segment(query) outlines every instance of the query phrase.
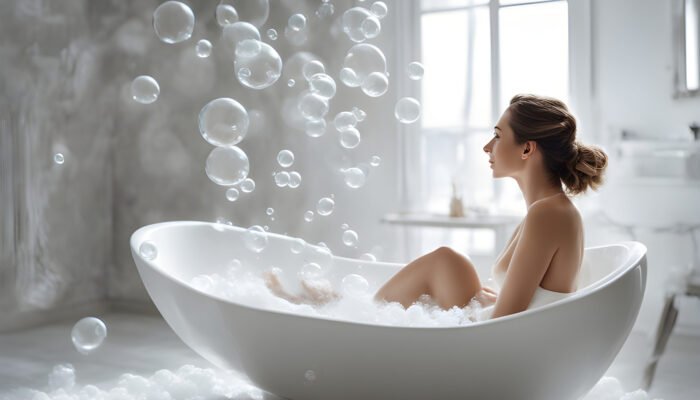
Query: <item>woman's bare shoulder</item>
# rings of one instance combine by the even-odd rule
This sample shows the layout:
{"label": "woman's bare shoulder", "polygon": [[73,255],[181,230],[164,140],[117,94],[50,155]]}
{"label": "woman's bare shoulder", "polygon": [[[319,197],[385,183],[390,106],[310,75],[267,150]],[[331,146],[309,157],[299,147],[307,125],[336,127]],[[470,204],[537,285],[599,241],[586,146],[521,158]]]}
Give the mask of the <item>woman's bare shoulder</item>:
{"label": "woman's bare shoulder", "polygon": [[572,228],[580,226],[582,222],[581,216],[578,209],[569,198],[560,198],[556,199],[546,199],[538,201],[532,204],[527,213],[524,221],[529,221],[545,222],[549,225],[565,228]]}

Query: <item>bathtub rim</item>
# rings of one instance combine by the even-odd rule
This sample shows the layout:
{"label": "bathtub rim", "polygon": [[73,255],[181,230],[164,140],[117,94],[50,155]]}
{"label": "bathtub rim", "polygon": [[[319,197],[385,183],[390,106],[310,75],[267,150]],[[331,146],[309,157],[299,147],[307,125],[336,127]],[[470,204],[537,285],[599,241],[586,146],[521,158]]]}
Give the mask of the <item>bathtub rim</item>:
{"label": "bathtub rim", "polygon": [[[643,243],[635,241],[624,241],[603,245],[587,247],[584,250],[618,246],[628,248],[628,253],[624,263],[624,267],[619,267],[615,270],[583,290],[578,291],[569,296],[546,305],[493,319],[474,322],[467,325],[445,326],[412,326],[386,325],[332,318],[321,316],[312,316],[286,311],[269,309],[240,303],[205,292],[191,286],[179,278],[172,275],[140,256],[138,245],[143,242],[136,243],[137,238],[149,232],[170,227],[206,226],[216,230],[225,229],[245,232],[248,228],[215,222],[183,220],[175,220],[156,223],[142,226],[133,232],[130,238],[130,246],[133,258],[137,257],[146,265],[164,278],[172,281],[183,288],[204,296],[214,301],[241,307],[253,311],[259,311],[332,323],[351,324],[376,328],[388,328],[426,330],[442,330],[484,327],[493,324],[504,323],[551,309],[592,295],[596,292],[614,283],[629,271],[643,263],[646,256],[647,248]],[[352,262],[363,261],[368,263],[394,267],[399,263],[361,260],[333,255],[333,258]],[[269,232],[265,232],[270,236],[284,238],[292,238],[292,236]],[[323,247],[315,245],[306,243],[316,247]],[[600,283],[601,279],[606,282]]]}

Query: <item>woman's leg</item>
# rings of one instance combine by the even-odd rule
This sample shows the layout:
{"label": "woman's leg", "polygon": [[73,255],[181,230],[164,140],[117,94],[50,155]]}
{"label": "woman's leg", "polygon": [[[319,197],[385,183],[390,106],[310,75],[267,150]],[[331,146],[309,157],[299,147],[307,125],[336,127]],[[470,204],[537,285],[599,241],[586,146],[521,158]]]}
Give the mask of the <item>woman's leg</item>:
{"label": "woman's leg", "polygon": [[470,260],[457,252],[447,247],[441,247],[436,250],[421,257],[408,264],[390,279],[375,295],[375,300],[395,301],[400,303],[407,308],[417,300],[422,294],[429,294],[441,308],[448,309],[454,306],[465,307],[473,297],[481,291],[481,284],[477,272]]}

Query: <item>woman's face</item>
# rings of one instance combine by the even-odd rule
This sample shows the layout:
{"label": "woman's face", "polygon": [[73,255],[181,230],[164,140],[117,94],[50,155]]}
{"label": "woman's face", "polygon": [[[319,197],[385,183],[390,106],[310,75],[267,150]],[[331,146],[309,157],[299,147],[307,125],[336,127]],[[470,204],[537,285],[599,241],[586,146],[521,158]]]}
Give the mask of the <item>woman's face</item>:
{"label": "woman's face", "polygon": [[524,161],[522,157],[525,144],[519,145],[516,143],[514,134],[509,123],[509,110],[505,110],[495,127],[492,139],[482,148],[489,156],[489,161],[493,170],[493,176],[496,178],[500,177],[513,176],[513,173],[522,169]]}

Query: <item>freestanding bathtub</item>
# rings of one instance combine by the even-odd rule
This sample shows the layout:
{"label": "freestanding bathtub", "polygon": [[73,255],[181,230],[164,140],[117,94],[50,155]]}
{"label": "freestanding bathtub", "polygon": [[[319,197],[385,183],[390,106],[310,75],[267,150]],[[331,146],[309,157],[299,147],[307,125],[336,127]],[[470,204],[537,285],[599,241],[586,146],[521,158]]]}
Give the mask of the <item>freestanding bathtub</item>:
{"label": "freestanding bathtub", "polygon": [[[243,243],[246,229],[216,223],[177,221],[144,226],[133,233],[130,242],[133,257],[148,293],[168,324],[183,341],[203,357],[221,368],[239,370],[261,389],[289,399],[510,399],[557,400],[576,399],[588,392],[604,374],[622,347],[637,317],[646,284],[646,248],[642,243],[628,241],[610,245],[586,248],[578,293],[542,307],[499,318],[456,327],[403,327],[366,324],[266,310],[225,300],[194,289],[188,284],[193,276],[220,272],[233,257],[262,270],[272,267],[300,269],[302,256],[289,251],[293,238],[269,233],[267,247],[260,253],[251,252]],[[335,285],[347,274],[360,272],[370,281],[370,290],[375,291],[403,266],[398,264],[333,257],[333,265],[327,277]],[[139,246],[146,239],[157,245],[158,255],[151,262],[139,255]],[[315,372],[314,381],[304,378],[308,369]]]}

